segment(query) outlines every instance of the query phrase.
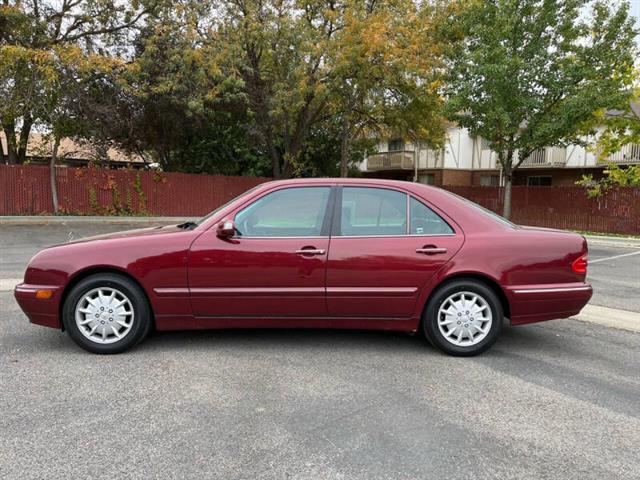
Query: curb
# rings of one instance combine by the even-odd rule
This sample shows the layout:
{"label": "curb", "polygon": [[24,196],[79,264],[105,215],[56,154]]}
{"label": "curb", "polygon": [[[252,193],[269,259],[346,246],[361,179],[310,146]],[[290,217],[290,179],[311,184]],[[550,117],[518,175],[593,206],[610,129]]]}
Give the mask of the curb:
{"label": "curb", "polygon": [[584,235],[589,245],[595,245],[617,247],[623,247],[640,248],[640,239],[624,237],[596,236],[590,235]]}
{"label": "curb", "polygon": [[587,304],[579,314],[571,318],[577,320],[613,328],[640,333],[640,313],[616,309],[595,305]]}
{"label": "curb", "polygon": [[93,223],[114,224],[141,224],[145,225],[164,224],[175,224],[183,222],[188,219],[196,218],[196,216],[190,217],[128,217],[106,216],[0,216],[0,225],[58,225],[81,224]]}

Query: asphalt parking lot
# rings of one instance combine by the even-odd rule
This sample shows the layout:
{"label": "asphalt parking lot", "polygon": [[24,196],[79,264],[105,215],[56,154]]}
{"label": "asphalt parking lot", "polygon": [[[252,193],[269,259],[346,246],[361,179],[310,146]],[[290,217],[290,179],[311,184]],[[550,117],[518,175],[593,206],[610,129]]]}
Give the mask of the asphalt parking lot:
{"label": "asphalt parking lot", "polygon": [[[59,331],[30,325],[8,291],[0,291],[0,479],[49,478],[416,479],[538,479],[636,479],[640,477],[640,334],[569,319],[509,329],[487,354],[469,359],[446,357],[410,335],[394,333],[314,330],[181,332],[157,334],[127,354],[109,357],[86,354]],[[593,304],[640,313],[640,247],[596,244],[590,247],[589,277],[595,288]],[[0,226],[0,280],[19,279],[30,256],[44,245],[82,236],[123,229],[123,225]]]}

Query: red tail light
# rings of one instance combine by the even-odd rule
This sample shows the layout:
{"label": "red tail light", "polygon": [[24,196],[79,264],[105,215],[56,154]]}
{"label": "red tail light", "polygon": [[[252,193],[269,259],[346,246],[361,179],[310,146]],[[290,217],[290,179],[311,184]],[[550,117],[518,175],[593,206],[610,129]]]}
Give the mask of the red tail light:
{"label": "red tail light", "polygon": [[586,254],[582,256],[573,261],[571,265],[573,272],[583,274],[587,274],[588,258],[587,254]]}

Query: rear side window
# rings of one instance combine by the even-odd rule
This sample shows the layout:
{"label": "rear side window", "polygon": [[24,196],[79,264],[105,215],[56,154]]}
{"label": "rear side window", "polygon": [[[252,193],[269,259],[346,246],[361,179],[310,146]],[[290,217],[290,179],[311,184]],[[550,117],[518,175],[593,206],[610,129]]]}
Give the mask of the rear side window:
{"label": "rear side window", "polygon": [[294,187],[280,190],[267,194],[239,212],[235,218],[236,226],[241,236],[250,237],[288,237],[321,236],[323,223],[330,194],[330,187]]}
{"label": "rear side window", "polygon": [[410,200],[410,233],[414,235],[445,235],[454,233],[453,229],[437,214],[432,210],[421,202],[412,197]]}
{"label": "rear side window", "polygon": [[364,236],[403,235],[407,233],[407,198],[406,194],[393,190],[380,188],[366,187],[343,187],[342,194],[340,231],[338,235],[345,236]]}

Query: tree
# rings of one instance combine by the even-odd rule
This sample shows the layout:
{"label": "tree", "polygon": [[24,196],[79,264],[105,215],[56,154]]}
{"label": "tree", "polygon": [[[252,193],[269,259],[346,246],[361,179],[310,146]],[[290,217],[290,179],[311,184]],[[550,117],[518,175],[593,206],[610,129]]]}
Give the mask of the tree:
{"label": "tree", "polygon": [[187,0],[162,9],[146,24],[134,41],[135,55],[124,77],[125,85],[121,97],[126,98],[117,112],[120,125],[112,125],[110,137],[117,140],[123,147],[160,163],[165,170],[234,174],[247,173],[264,174],[265,155],[261,149],[250,145],[246,138],[248,118],[245,96],[238,81],[220,70],[215,57],[208,54],[202,47],[208,36],[201,29],[207,13],[206,4]]}
{"label": "tree", "polygon": [[625,145],[634,144],[640,144],[640,89],[637,89],[633,98],[621,105],[619,109],[613,109],[607,110],[602,114],[600,123],[605,126],[605,130],[601,134],[598,139],[597,149],[599,157],[605,159],[609,156],[621,150]]}
{"label": "tree", "polygon": [[[452,46],[447,51],[450,71],[443,90],[448,100],[447,111],[449,118],[476,135],[488,140],[492,149],[496,152],[505,180],[504,216],[509,218],[511,211],[511,189],[513,173],[532,152],[551,146],[564,146],[570,143],[584,144],[581,127],[592,122],[598,111],[618,104],[629,97],[636,54],[634,21],[629,16],[627,2],[615,9],[602,1],[576,0],[477,0],[472,2],[463,2],[442,31]],[[591,15],[585,15],[588,6]]]}
{"label": "tree", "polygon": [[594,180],[592,174],[584,175],[576,184],[585,187],[589,198],[594,198],[599,197],[612,187],[640,187],[640,165],[632,165],[622,168],[616,164],[611,164],[604,171],[604,176],[598,180]]}
{"label": "tree", "polygon": [[327,58],[330,42],[336,31],[337,6],[333,0],[225,0],[214,10],[208,50],[226,74],[242,82],[252,120],[249,132],[256,142],[264,145],[271,161],[273,177],[289,177],[296,170],[312,128],[320,120],[328,105],[328,91]]}
{"label": "tree", "polygon": [[50,98],[46,88],[55,72],[45,68],[51,55],[61,54],[64,49],[76,50],[82,46],[82,53],[117,54],[129,29],[142,20],[156,6],[154,1],[135,1],[124,3],[99,0],[74,0],[50,1],[34,0],[30,2],[3,0],[0,6],[0,70],[0,126],[7,136],[8,163],[22,163],[25,158],[27,142],[33,125],[41,119],[40,107],[45,99]]}
{"label": "tree", "polygon": [[46,95],[43,103],[40,107],[39,119],[49,127],[49,136],[52,140],[52,148],[49,165],[50,169],[50,180],[54,212],[58,214],[58,204],[55,167],[58,159],[58,150],[63,137],[74,137],[87,138],[96,128],[95,119],[86,115],[88,104],[93,106],[96,99],[96,85],[108,85],[124,66],[120,59],[94,54],[86,54],[79,48],[63,47],[54,47],[48,59],[54,73],[52,80],[43,91]]}
{"label": "tree", "polygon": [[432,144],[442,143],[444,131],[441,115],[441,99],[436,89],[441,64],[436,40],[433,34],[439,11],[437,4],[425,3],[420,10],[411,0],[375,1],[348,0],[343,3],[340,13],[339,27],[330,48],[331,103],[336,116],[340,119],[341,127],[340,173],[343,177],[348,175],[351,144],[353,140],[369,133],[377,134],[392,131],[396,134],[424,140]]}

